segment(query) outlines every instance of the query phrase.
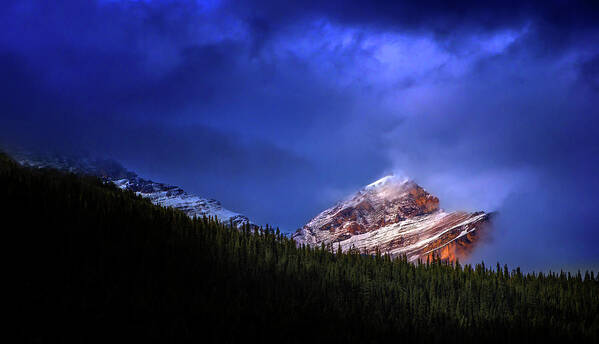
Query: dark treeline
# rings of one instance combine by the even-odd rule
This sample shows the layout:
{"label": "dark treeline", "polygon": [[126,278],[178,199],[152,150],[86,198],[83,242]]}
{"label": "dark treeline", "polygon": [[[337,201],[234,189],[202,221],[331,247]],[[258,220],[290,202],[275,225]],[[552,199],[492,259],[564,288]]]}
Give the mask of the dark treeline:
{"label": "dark treeline", "polygon": [[9,266],[17,273],[8,280],[16,285],[17,329],[23,342],[100,342],[128,340],[132,341],[263,342],[379,342],[388,338],[398,342],[434,342],[529,341],[553,340],[597,342],[599,329],[599,277],[592,274],[526,274],[500,266],[490,269],[481,264],[474,267],[455,265],[435,261],[430,264],[412,264],[403,259],[392,260],[382,255],[369,256],[354,252],[333,254],[324,248],[297,247],[293,241],[269,228],[262,230],[246,227],[239,231],[212,219],[190,219],[180,211],[156,206],[130,192],[122,191],[96,178],[21,167],[5,155],[0,155],[0,182],[3,229],[11,238],[6,244],[10,249]]}

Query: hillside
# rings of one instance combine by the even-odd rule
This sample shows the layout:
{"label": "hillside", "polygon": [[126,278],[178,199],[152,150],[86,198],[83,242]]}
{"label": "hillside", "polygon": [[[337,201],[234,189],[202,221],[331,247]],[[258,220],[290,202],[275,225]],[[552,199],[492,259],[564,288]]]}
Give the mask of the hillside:
{"label": "hillside", "polygon": [[243,215],[224,208],[218,200],[204,198],[185,191],[180,187],[166,184],[142,178],[135,173],[124,168],[119,162],[109,159],[103,159],[82,155],[70,155],[54,154],[46,152],[37,152],[20,149],[12,149],[10,153],[13,158],[22,165],[38,168],[51,168],[67,172],[95,176],[104,181],[113,183],[121,189],[130,190],[143,197],[151,200],[154,204],[176,208],[182,211],[191,217],[215,217],[226,222],[232,222],[235,226],[240,227],[246,223],[251,223],[249,219]]}
{"label": "hillside", "polygon": [[22,342],[101,342],[126,340],[137,342],[195,341],[204,342],[376,342],[387,340],[410,342],[468,342],[517,340],[538,342],[551,340],[595,342],[599,339],[599,277],[592,274],[526,274],[498,266],[494,272],[483,265],[469,266],[454,265],[436,260],[429,264],[413,264],[404,256],[392,261],[388,256],[360,254],[352,250],[335,254],[323,248],[297,247],[294,241],[271,229],[253,230],[246,224],[239,230],[207,218],[191,219],[181,211],[154,205],[148,200],[96,178],[69,174],[50,169],[33,169],[20,166],[5,155],[0,155],[0,182],[3,229],[11,235],[10,246],[15,253],[9,263],[16,273],[7,280],[15,281],[16,329]]}

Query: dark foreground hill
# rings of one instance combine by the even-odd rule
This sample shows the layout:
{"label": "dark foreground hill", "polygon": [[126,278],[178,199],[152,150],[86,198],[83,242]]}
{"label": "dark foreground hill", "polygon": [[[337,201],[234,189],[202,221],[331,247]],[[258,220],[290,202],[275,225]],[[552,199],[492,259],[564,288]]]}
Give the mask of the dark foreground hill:
{"label": "dark foreground hill", "polygon": [[8,234],[9,271],[16,273],[6,279],[15,289],[7,297],[18,304],[14,319],[21,342],[188,342],[306,342],[378,342],[389,339],[395,342],[472,342],[497,341],[538,342],[551,340],[597,342],[599,329],[599,278],[593,275],[527,275],[498,266],[495,272],[482,266],[454,266],[437,261],[430,264],[415,265],[404,259],[391,260],[381,255],[367,256],[353,252],[334,254],[320,248],[297,247],[293,241],[269,229],[263,231],[237,230],[209,219],[192,220],[182,212],[153,205],[147,200],[91,177],[21,167],[4,155],[0,155],[0,183],[3,232]]}

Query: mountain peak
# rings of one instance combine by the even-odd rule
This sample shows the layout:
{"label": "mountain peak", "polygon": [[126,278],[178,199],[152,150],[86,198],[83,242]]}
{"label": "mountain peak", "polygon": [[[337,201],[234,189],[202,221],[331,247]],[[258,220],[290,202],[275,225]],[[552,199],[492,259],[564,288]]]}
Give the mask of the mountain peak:
{"label": "mountain peak", "polygon": [[331,244],[336,243],[343,249],[354,247],[367,252],[373,252],[377,249],[393,255],[406,254],[413,260],[436,252],[450,260],[463,257],[468,254],[474,240],[474,231],[488,220],[488,214],[481,212],[472,214],[464,212],[446,213],[439,209],[439,199],[408,178],[388,175],[368,185],[349,198],[320,213],[292,236],[297,242],[310,245]]}
{"label": "mountain peak", "polygon": [[[388,183],[397,182],[397,178],[398,179],[395,175],[391,174],[383,177],[370,184],[369,184],[365,187],[366,189],[371,188],[379,187],[384,185]],[[407,181],[407,178],[404,180]]]}
{"label": "mountain peak", "polygon": [[405,176],[399,176],[392,174],[383,177],[367,185],[364,189],[371,189],[376,188],[393,185],[395,186],[408,184],[409,183],[415,183],[409,177]]}

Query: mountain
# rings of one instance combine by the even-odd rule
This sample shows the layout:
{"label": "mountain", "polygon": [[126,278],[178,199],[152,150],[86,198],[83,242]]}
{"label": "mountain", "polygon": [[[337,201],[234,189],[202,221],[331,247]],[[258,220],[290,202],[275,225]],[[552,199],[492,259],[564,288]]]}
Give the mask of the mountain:
{"label": "mountain", "polygon": [[22,165],[40,168],[53,168],[78,174],[91,175],[99,177],[107,182],[112,182],[121,189],[130,190],[143,197],[151,200],[154,204],[167,207],[171,207],[181,210],[189,216],[194,217],[213,216],[226,223],[232,222],[235,226],[240,227],[246,223],[250,223],[249,219],[245,216],[224,208],[218,200],[208,199],[186,192],[181,187],[156,182],[139,177],[136,173],[129,171],[116,161],[108,159],[93,158],[82,156],[69,156],[57,154],[36,153],[21,151],[11,151],[13,158]]}
{"label": "mountain", "polygon": [[367,186],[349,198],[320,213],[292,236],[297,243],[313,246],[332,245],[334,249],[341,248],[344,252],[353,248],[366,253],[373,253],[377,251],[396,257],[405,254],[410,261],[439,255],[441,259],[452,261],[466,258],[479,238],[482,231],[490,218],[490,214],[483,212],[446,212],[439,208],[439,199],[428,192],[411,180],[394,176],[387,176]]}

